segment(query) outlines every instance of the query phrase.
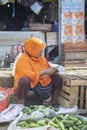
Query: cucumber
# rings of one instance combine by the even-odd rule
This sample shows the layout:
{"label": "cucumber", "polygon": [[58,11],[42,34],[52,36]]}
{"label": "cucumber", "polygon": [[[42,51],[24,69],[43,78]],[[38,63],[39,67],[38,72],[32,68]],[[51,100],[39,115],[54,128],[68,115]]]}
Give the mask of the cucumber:
{"label": "cucumber", "polygon": [[69,130],[73,130],[72,126],[71,128],[70,126]]}
{"label": "cucumber", "polygon": [[57,119],[64,119],[64,115],[62,114],[58,115],[57,114]]}
{"label": "cucumber", "polygon": [[78,119],[82,121],[83,124],[86,124],[86,121],[81,117],[77,117]]}
{"label": "cucumber", "polygon": [[70,119],[76,122],[76,121],[80,120],[79,119],[73,116],[69,116]]}
{"label": "cucumber", "polygon": [[59,120],[55,117],[51,120],[56,124],[59,124]]}
{"label": "cucumber", "polygon": [[73,125],[75,126],[72,126],[73,130],[80,130],[77,126]]}
{"label": "cucumber", "polygon": [[81,130],[87,130],[87,125],[84,125],[82,129],[81,127]]}
{"label": "cucumber", "polygon": [[74,121],[68,119],[67,121],[67,119],[63,119],[61,122],[66,125],[72,126],[73,124],[74,126]]}
{"label": "cucumber", "polygon": [[59,122],[59,123],[61,130],[65,130],[64,124],[61,122]]}
{"label": "cucumber", "polygon": [[84,127],[85,125],[83,123],[82,125],[78,125],[78,129],[79,127],[80,129]]}
{"label": "cucumber", "polygon": [[78,126],[82,124],[83,124],[81,120],[78,120],[78,122],[76,122],[77,127]]}

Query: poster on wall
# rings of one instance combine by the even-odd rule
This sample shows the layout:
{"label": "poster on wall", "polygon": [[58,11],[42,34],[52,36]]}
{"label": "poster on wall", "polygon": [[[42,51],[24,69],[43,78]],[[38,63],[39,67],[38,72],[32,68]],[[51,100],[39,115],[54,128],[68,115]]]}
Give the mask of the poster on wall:
{"label": "poster on wall", "polygon": [[61,15],[61,43],[65,44],[68,43],[74,44],[83,43],[84,41],[84,0],[62,0],[62,4]]}

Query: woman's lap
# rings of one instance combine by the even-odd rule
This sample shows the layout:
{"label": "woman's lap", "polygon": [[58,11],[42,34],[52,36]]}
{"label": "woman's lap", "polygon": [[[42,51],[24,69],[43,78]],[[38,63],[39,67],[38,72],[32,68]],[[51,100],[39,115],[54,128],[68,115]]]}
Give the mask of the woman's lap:
{"label": "woman's lap", "polygon": [[[19,79],[21,80],[18,81],[18,86],[17,93],[18,99],[23,99],[24,98],[25,99],[27,97],[29,90],[35,91],[33,90],[35,89],[32,90],[30,87],[30,82],[28,78],[27,77],[23,77]],[[62,87],[62,78],[58,75],[54,75],[56,76],[52,76],[52,91],[55,91],[57,89],[61,89]]]}

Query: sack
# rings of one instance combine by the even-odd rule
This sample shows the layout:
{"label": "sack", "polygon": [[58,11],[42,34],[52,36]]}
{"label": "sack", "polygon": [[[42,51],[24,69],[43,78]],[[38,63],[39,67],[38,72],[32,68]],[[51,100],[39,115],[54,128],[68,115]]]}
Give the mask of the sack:
{"label": "sack", "polygon": [[8,88],[8,89],[1,87],[0,88],[0,92],[2,92],[6,94],[6,96],[4,100],[0,101],[0,112],[5,109],[8,105],[10,98],[10,97],[14,90],[13,88]]}
{"label": "sack", "polygon": [[34,89],[37,94],[39,94],[40,98],[43,100],[45,100],[49,98],[52,94],[52,84],[49,85],[44,87],[39,84],[38,83]]}

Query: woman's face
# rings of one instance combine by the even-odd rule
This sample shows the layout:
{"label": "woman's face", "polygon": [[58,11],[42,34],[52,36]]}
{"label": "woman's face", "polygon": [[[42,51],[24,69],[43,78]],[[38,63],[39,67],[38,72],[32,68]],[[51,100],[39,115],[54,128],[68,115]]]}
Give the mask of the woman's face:
{"label": "woman's face", "polygon": [[42,54],[42,52],[41,50],[39,54],[38,52],[37,58],[40,58]]}

